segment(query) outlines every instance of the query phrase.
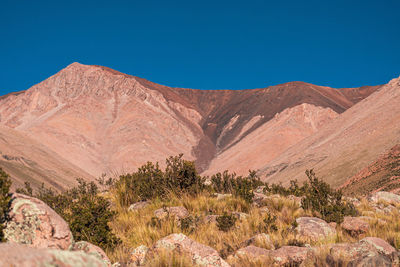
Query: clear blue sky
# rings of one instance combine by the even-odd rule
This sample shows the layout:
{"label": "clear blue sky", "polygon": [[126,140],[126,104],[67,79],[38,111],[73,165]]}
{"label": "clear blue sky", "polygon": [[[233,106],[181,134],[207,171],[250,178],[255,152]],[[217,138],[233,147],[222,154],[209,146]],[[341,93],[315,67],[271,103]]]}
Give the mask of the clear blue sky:
{"label": "clear blue sky", "polygon": [[257,88],[292,81],[302,81],[334,87],[351,87],[380,84],[400,75],[400,0],[356,1],[352,0],[318,1],[261,1],[256,0],[238,1],[201,0],[163,1],[144,0],[140,1],[73,1],[15,1],[1,0],[0,8],[0,94],[26,89],[52,75],[72,62],[103,65],[162,84],[171,86],[206,89],[234,89]]}

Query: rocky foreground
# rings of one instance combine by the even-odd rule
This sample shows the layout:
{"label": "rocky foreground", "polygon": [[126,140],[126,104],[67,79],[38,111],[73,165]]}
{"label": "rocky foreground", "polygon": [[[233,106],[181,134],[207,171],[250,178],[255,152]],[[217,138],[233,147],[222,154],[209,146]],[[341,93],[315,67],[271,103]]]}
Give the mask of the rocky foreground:
{"label": "rocky foreground", "polygon": [[[273,233],[260,233],[246,240],[242,240],[235,250],[223,254],[210,246],[202,244],[182,233],[170,234],[154,242],[151,246],[141,245],[131,249],[128,253],[129,261],[122,263],[112,263],[103,250],[85,241],[75,242],[67,223],[41,200],[19,194],[13,194],[10,218],[4,231],[7,242],[0,244],[0,266],[157,266],[153,259],[165,255],[175,255],[181,258],[181,262],[185,259],[188,265],[201,266],[399,266],[399,252],[393,245],[399,246],[399,240],[384,240],[390,239],[385,231],[398,227],[398,216],[400,209],[400,195],[386,192],[377,192],[362,200],[347,198],[360,212],[360,216],[351,217],[347,216],[341,224],[328,223],[321,219],[309,216],[302,216],[300,205],[301,199],[293,196],[285,197],[260,193],[255,193],[252,209],[269,214],[272,203],[289,203],[299,212],[291,231],[296,241],[278,247]],[[174,224],[179,225],[185,223],[185,219],[191,217],[191,212],[183,206],[171,206],[151,211],[160,222],[171,219]],[[132,217],[152,208],[152,202],[140,202],[132,205],[126,212]],[[214,214],[203,217],[200,224],[211,229],[220,215]],[[254,212],[250,214],[239,212],[234,213],[238,220],[243,221],[250,220]],[[233,199],[229,194],[215,194],[214,201],[218,202]],[[377,236],[370,236],[373,232]]]}

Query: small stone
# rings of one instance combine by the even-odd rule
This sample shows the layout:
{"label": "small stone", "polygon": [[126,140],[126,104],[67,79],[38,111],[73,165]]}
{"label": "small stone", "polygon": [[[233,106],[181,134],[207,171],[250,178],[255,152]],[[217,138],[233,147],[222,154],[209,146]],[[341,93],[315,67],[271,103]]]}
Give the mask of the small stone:
{"label": "small stone", "polygon": [[181,206],[176,206],[178,207],[169,207],[158,209],[154,211],[154,215],[159,219],[164,219],[168,217],[174,217],[176,221],[178,221],[185,218],[189,216],[189,213],[185,207]]}
{"label": "small stone", "polygon": [[214,193],[213,196],[214,197],[218,200],[222,200],[232,197],[232,194],[228,194]]}
{"label": "small stone", "polygon": [[142,245],[138,247],[134,249],[133,249],[130,255],[129,266],[135,267],[138,266],[143,266],[146,262],[146,257],[149,251],[149,248],[143,245]]}

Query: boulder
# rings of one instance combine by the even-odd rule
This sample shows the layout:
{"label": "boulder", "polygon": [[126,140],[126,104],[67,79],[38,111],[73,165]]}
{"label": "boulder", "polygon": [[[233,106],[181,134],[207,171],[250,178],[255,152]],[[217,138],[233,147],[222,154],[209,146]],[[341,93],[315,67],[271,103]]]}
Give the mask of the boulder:
{"label": "boulder", "polygon": [[375,256],[370,256],[362,257],[352,260],[347,264],[347,266],[352,267],[391,267],[396,266],[398,265],[393,265],[389,257],[382,255],[373,255]]}
{"label": "boulder", "polygon": [[380,238],[374,237],[367,237],[359,241],[361,243],[365,243],[373,247],[381,254],[389,256],[396,252],[396,249],[389,244],[389,243],[384,240]]}
{"label": "boulder", "polygon": [[130,255],[129,266],[133,266],[134,267],[139,266],[143,266],[146,262],[146,257],[149,251],[149,248],[143,245],[142,245],[138,247],[134,249],[133,249]]}
{"label": "boulder", "polygon": [[163,250],[170,251],[184,255],[191,258],[192,262],[197,265],[202,266],[206,266],[227,267],[229,266],[220,256],[216,250],[212,248],[194,241],[183,234],[172,234],[160,240],[155,243],[152,249],[153,253],[156,253]]}
{"label": "boulder", "polygon": [[128,209],[128,211],[136,211],[142,209],[151,204],[151,202],[149,201],[141,201],[130,205]]}
{"label": "boulder", "polygon": [[377,203],[382,201],[393,205],[400,204],[400,195],[388,192],[383,191],[379,191],[372,194],[369,198],[370,201]]}
{"label": "boulder", "polygon": [[363,234],[367,233],[369,229],[369,224],[364,220],[358,217],[353,217],[347,216],[343,218],[345,219],[344,220],[341,225],[342,229],[349,233],[351,236],[356,237]]}
{"label": "boulder", "polygon": [[379,254],[376,249],[372,247],[366,243],[337,243],[330,245],[329,254],[330,262],[335,263],[344,262],[356,259],[375,256]]}
{"label": "boulder", "polygon": [[73,244],[70,249],[72,251],[81,251],[87,254],[93,255],[94,256],[103,261],[107,266],[111,266],[111,262],[108,257],[103,250],[99,247],[88,242],[84,241],[80,241]]}
{"label": "boulder", "polygon": [[315,217],[300,217],[296,219],[297,226],[295,229],[298,238],[302,239],[304,238],[309,240],[315,242],[329,238],[337,234],[335,228],[323,220]]}
{"label": "boulder", "polygon": [[6,224],[4,231],[5,238],[8,242],[13,243],[26,244],[33,247],[40,248],[46,248],[67,249],[73,244],[73,236],[67,223],[53,210],[42,201],[38,199],[20,194],[14,193],[11,204],[10,219]]}
{"label": "boulder", "polygon": [[313,250],[307,247],[288,246],[284,246],[276,250],[271,250],[270,253],[270,257],[273,261],[273,262],[279,266],[298,266],[306,260],[314,256]]}
{"label": "boulder", "polygon": [[179,222],[180,220],[185,218],[189,216],[189,213],[185,207],[181,206],[176,206],[178,207],[169,207],[158,209],[154,211],[154,215],[159,219],[164,219],[168,217],[172,217],[175,218],[175,221]]}
{"label": "boulder", "polygon": [[276,250],[269,250],[251,245],[240,249],[236,251],[233,257],[236,258],[249,259],[254,261],[265,262],[272,262],[278,266],[298,266],[304,261],[314,255],[313,251],[309,248],[305,247],[289,246],[284,246]]}
{"label": "boulder", "polygon": [[254,261],[269,261],[270,259],[270,250],[269,250],[252,245],[251,245],[244,247],[236,251],[232,257],[235,258],[250,259]]}
{"label": "boulder", "polygon": [[84,267],[88,266],[95,267],[105,267],[108,265],[103,261],[92,255],[83,252],[54,249],[35,248],[25,245],[13,243],[0,243],[0,266],[3,267],[9,266],[28,267],[59,266],[57,267]]}
{"label": "boulder", "polygon": [[264,233],[260,233],[262,234],[258,234],[243,242],[241,246],[240,247],[250,246],[251,245],[268,249],[275,249],[275,247],[269,235]]}

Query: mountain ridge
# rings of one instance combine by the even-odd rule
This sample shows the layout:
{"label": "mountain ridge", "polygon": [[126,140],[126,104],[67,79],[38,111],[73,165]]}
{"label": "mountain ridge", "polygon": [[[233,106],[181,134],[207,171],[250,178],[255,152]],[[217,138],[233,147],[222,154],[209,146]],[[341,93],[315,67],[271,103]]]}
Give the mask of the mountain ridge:
{"label": "mountain ridge", "polygon": [[182,153],[190,160],[195,160],[201,171],[207,170],[211,161],[220,153],[239,143],[247,136],[285,110],[305,103],[317,107],[328,108],[340,114],[382,86],[337,89],[300,82],[293,82],[257,89],[233,90],[207,90],[176,88],[157,84],[144,79],[119,72],[106,67],[73,63],[47,79],[25,91],[0,98],[0,124],[24,132],[32,138],[54,151],[71,163],[95,176],[105,173],[120,173],[132,170],[149,160],[162,162],[167,156]]}

